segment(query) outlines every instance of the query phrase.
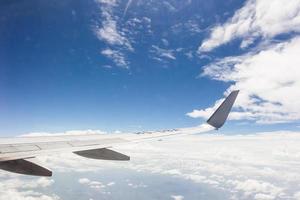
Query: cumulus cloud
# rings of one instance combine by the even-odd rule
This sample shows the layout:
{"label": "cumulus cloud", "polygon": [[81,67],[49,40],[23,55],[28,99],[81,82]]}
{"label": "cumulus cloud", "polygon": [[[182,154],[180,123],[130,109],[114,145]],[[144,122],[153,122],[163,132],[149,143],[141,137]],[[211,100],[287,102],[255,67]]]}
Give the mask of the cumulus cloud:
{"label": "cumulus cloud", "polygon": [[34,180],[30,179],[23,179],[13,176],[11,177],[5,176],[1,178],[0,187],[0,199],[13,200],[22,200],[26,199],[31,200],[59,200],[60,198],[56,195],[55,194],[51,195],[47,195],[40,192],[37,192],[37,190],[44,189],[48,188],[50,186],[54,183],[54,179],[39,178]]}
{"label": "cumulus cloud", "polygon": [[[261,50],[244,55],[235,57],[227,57],[212,63],[204,68],[202,76],[207,76],[213,79],[233,83],[226,93],[227,94],[232,90],[238,89],[241,90],[240,94],[235,105],[238,111],[231,113],[231,119],[243,119],[254,120],[260,123],[271,123],[288,122],[300,120],[299,102],[300,94],[299,90],[300,86],[300,62],[299,58],[300,52],[300,37],[295,37],[289,41],[268,46]],[[195,110],[187,114],[192,117],[202,117],[207,118],[220,103],[221,100],[218,100],[214,107],[202,110]]]}
{"label": "cumulus cloud", "polygon": [[255,38],[261,37],[265,39],[271,38],[277,35],[292,32],[300,32],[300,0],[294,0],[287,1],[277,0],[270,1],[260,0],[248,0],[243,7],[235,12],[234,16],[225,23],[212,28],[210,36],[202,42],[199,48],[199,52],[209,51],[221,45],[229,42],[234,39],[239,38],[243,39],[241,47],[244,48],[251,44]]}
{"label": "cumulus cloud", "polygon": [[279,187],[277,187],[270,183],[256,180],[250,179],[249,179],[245,181],[228,181],[233,184],[236,190],[242,191],[244,192],[244,196],[254,196],[254,199],[276,199],[276,198],[284,195],[283,193],[283,189]]}

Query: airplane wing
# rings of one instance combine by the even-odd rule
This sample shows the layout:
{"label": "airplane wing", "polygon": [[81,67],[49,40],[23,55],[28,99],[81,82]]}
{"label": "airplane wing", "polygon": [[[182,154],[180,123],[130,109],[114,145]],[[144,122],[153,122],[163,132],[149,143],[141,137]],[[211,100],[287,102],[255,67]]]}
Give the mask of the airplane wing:
{"label": "airplane wing", "polygon": [[31,160],[39,155],[63,152],[72,152],[80,156],[93,159],[110,160],[125,161],[130,160],[130,157],[121,153],[114,151],[110,149],[112,146],[117,144],[142,141],[177,135],[192,134],[206,132],[214,128],[219,129],[225,122],[234,103],[239,91],[233,91],[223,102],[219,107],[207,121],[207,122],[212,128],[210,129],[202,125],[194,127],[157,131],[142,132],[130,134],[105,134],[83,135],[70,135],[38,137],[27,137],[5,138],[0,138],[0,169],[16,173],[29,175],[42,176],[52,176],[52,172],[46,168],[38,165],[31,161]]}

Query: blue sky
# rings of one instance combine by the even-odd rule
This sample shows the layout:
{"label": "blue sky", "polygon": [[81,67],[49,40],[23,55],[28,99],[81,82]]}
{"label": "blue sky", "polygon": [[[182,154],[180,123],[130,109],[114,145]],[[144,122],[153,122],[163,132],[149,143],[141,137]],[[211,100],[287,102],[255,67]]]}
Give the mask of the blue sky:
{"label": "blue sky", "polygon": [[[209,74],[210,66],[221,64],[225,70],[224,58],[247,55],[261,50],[262,42],[267,41],[266,37],[251,36],[252,43],[245,48],[241,48],[240,41],[246,41],[245,35],[233,37],[227,41],[205,49],[200,46],[212,38],[212,33],[218,25],[225,27],[237,10],[245,5],[245,1],[145,1],[138,0],[126,1],[42,1],[30,0],[28,1],[5,1],[0,3],[0,91],[0,124],[2,135],[15,135],[29,132],[44,131],[53,132],[80,129],[100,129],[106,131],[131,131],[192,126],[197,125],[206,119],[207,113],[194,116],[199,118],[192,118],[186,115],[196,109],[204,109],[213,106],[216,101],[224,96],[224,91],[229,91],[232,86],[238,87],[237,80],[221,80]],[[258,112],[251,110],[251,117],[242,117],[237,121],[231,121],[225,126],[225,131],[241,130],[247,132],[258,130],[296,129],[299,121],[298,115],[282,123],[282,119],[265,119],[270,113],[263,113],[263,118],[252,117]],[[288,30],[270,36],[270,40],[279,37],[280,42],[285,42],[297,34],[288,34],[296,30]],[[284,105],[280,100],[269,99],[255,91],[248,94],[249,98],[255,96],[262,102],[273,102]],[[245,116],[248,104],[239,103],[236,109]],[[276,44],[268,41],[267,47]],[[208,69],[205,76],[204,69]],[[278,113],[276,109],[271,113]],[[278,36],[287,36],[282,39]]]}

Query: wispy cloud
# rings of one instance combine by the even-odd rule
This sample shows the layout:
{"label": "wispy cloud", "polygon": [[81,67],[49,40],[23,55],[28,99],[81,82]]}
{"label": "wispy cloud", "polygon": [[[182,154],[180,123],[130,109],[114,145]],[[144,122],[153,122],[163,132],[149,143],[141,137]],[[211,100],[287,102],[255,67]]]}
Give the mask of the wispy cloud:
{"label": "wispy cloud", "polygon": [[109,49],[105,49],[101,51],[101,54],[113,60],[113,61],[117,66],[125,68],[128,68],[128,60],[127,62],[125,56],[121,51]]}
{"label": "wispy cloud", "polygon": [[215,48],[221,45],[229,42],[234,39],[238,38],[242,38],[243,40],[241,44],[241,47],[245,48],[253,42],[255,38],[259,37],[263,37],[264,39],[271,38],[279,34],[293,32],[300,32],[300,1],[298,0],[285,1],[279,0],[270,1],[260,0],[248,0],[242,8],[235,12],[234,16],[225,23],[212,28],[210,36],[206,39],[202,43],[199,48],[199,52],[206,51],[210,51]]}
{"label": "wispy cloud", "polygon": [[128,1],[125,8],[123,13],[123,17],[126,16],[127,11],[132,2],[132,0],[128,0]]}
{"label": "wispy cloud", "polygon": [[[200,28],[199,21],[190,19],[184,22],[180,22],[172,26],[171,29],[174,34],[187,34],[192,35],[201,33],[203,30]],[[188,30],[188,34],[187,32]]]}
{"label": "wispy cloud", "polygon": [[152,45],[152,47],[150,51],[154,56],[152,58],[159,61],[164,62],[171,60],[176,60],[175,54],[175,50],[169,49],[164,49],[159,47],[155,45]]}
{"label": "wispy cloud", "polygon": [[118,21],[119,17],[118,16],[114,14],[114,10],[118,5],[117,1],[113,0],[114,1],[104,0],[99,0],[98,3],[100,3],[101,15],[100,25],[97,25],[94,30],[97,37],[112,46],[116,45],[120,47],[124,47],[131,51],[133,51],[133,46],[132,48],[131,44],[125,35],[126,35],[122,30],[122,29],[118,27]]}
{"label": "wispy cloud", "polygon": [[95,33],[99,39],[104,41],[111,45],[125,46],[128,50],[132,51],[133,49],[130,43],[123,35],[123,33],[118,31],[117,28],[117,23],[115,20],[111,19],[111,16],[110,16],[102,23],[102,27],[101,28],[97,28],[95,29]]}
{"label": "wispy cloud", "polygon": [[100,7],[101,13],[100,21],[98,19],[98,24],[94,26],[94,32],[98,39],[105,42],[109,47],[109,48],[102,50],[101,54],[113,60],[113,61],[117,66],[125,68],[129,68],[129,63],[126,59],[126,52],[133,52],[134,50],[131,43],[126,34],[126,33],[119,24],[119,19],[118,15],[114,14],[115,9],[118,5],[118,2],[114,0],[113,1],[105,0],[100,0],[96,2],[98,2]]}

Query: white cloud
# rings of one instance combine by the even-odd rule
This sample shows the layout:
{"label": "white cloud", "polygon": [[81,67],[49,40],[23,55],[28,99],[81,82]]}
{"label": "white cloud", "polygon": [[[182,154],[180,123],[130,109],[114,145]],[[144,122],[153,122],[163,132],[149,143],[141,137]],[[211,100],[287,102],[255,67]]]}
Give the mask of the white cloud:
{"label": "white cloud", "polygon": [[[203,76],[207,76],[213,79],[233,83],[226,93],[227,94],[232,90],[238,89],[241,91],[236,102],[235,106],[239,111],[231,113],[231,119],[243,119],[254,120],[260,123],[271,123],[290,122],[300,120],[300,113],[299,109],[300,105],[300,67],[300,62],[299,58],[300,52],[300,36],[286,42],[269,46],[257,52],[252,52],[248,54],[241,56],[224,58],[209,65],[204,67]],[[193,117],[202,117],[207,118],[221,101],[219,99],[214,107],[203,110],[195,110],[187,115]]]}
{"label": "white cloud", "polygon": [[149,35],[153,34],[152,30],[151,25],[152,20],[150,18],[146,17],[134,17],[129,19],[123,24],[124,26],[122,30],[127,36],[130,40],[132,44],[139,43],[140,43],[140,40],[136,40],[142,36],[145,37],[148,35]]}
{"label": "white cloud", "polygon": [[105,0],[100,0],[96,2],[98,2],[100,7],[101,12],[101,16],[98,24],[94,26],[94,32],[98,39],[104,41],[111,48],[107,48],[101,51],[102,55],[106,56],[111,59],[112,59],[115,64],[120,67],[128,68],[129,61],[126,61],[125,52],[129,51],[133,53],[134,49],[126,33],[122,27],[119,23],[119,17],[114,14],[114,8],[118,6],[118,2],[114,0],[113,1]]}
{"label": "white cloud", "polygon": [[176,24],[171,27],[172,32],[177,35],[182,34],[187,34],[186,31],[188,31],[188,34],[192,35],[201,33],[202,31],[202,30],[199,26],[199,20],[194,20],[190,19],[185,22],[180,22]]}
{"label": "white cloud", "polygon": [[184,198],[184,196],[180,195],[171,195],[171,198],[174,200],[183,200]]}
{"label": "white cloud", "polygon": [[126,14],[128,9],[132,2],[132,0],[128,0],[128,1],[125,8],[123,14],[123,18]]}
{"label": "white cloud", "polygon": [[235,186],[233,187],[237,190],[243,191],[245,196],[250,196],[254,194],[255,199],[275,199],[280,196],[284,194],[282,193],[283,189],[275,186],[273,184],[266,182],[250,179],[249,179],[245,181],[234,181],[230,182]]}
{"label": "white cloud", "polygon": [[175,12],[177,10],[172,4],[167,1],[162,1],[161,3],[163,7],[168,8],[166,9],[172,12]]}
{"label": "white cloud", "polygon": [[86,178],[80,178],[78,181],[79,183],[83,185],[87,185],[89,188],[97,190],[101,190],[104,193],[108,193],[110,192],[106,192],[103,190],[107,187],[111,187],[116,184],[114,183],[116,182],[110,182],[106,184],[103,183],[98,181],[91,181],[90,179]]}
{"label": "white cloud", "polygon": [[42,188],[45,189],[52,185],[54,182],[54,180],[45,178],[39,178],[34,180],[17,178],[15,178],[19,176],[12,176],[10,177],[6,176],[1,178],[0,187],[0,199],[11,200],[59,200],[60,198],[56,195],[46,195],[39,192],[34,191]]}
{"label": "white cloud", "polygon": [[115,6],[117,4],[117,0],[96,0],[96,2],[106,4],[111,6]]}
{"label": "white cloud", "polygon": [[118,45],[127,47],[129,50],[133,50],[133,49],[130,43],[124,35],[126,35],[118,28],[117,23],[118,17],[113,14],[114,9],[117,5],[117,1],[113,0],[114,1],[104,0],[99,0],[101,1],[97,1],[100,5],[101,12],[102,16],[101,22],[101,26],[96,26],[94,30],[96,35],[99,39],[104,41],[112,45]]}
{"label": "white cloud", "polygon": [[241,47],[245,48],[247,46],[251,44],[254,40],[254,38],[260,37],[267,38],[271,38],[279,34],[293,32],[300,32],[300,0],[291,0],[287,1],[277,0],[270,1],[260,0],[248,0],[244,6],[240,9],[236,11],[233,17],[229,19],[226,23],[213,27],[209,38],[205,39],[199,48],[199,51],[209,51],[223,44],[227,43],[236,38],[242,38],[243,40]]}
{"label": "white cloud", "polygon": [[113,50],[108,48],[109,49],[105,49],[101,51],[101,54],[104,55],[113,60],[113,61],[117,66],[125,68],[129,68],[128,65],[129,64],[125,57],[125,55],[121,52],[117,50]]}
{"label": "white cloud", "polygon": [[296,199],[294,200],[300,200],[300,192],[296,192],[293,197]]}
{"label": "white cloud", "polygon": [[116,184],[115,182],[111,182],[107,183],[107,186],[112,186]]}
{"label": "white cloud", "polygon": [[130,181],[127,185],[130,187],[132,187],[134,189],[140,188],[144,188],[148,187],[148,186],[142,183],[134,184],[136,183],[130,183]]}
{"label": "white cloud", "polygon": [[98,181],[92,181],[87,178],[80,178],[78,181],[80,184],[87,185],[91,188],[94,189],[101,189],[106,187],[106,185]]}
{"label": "white cloud", "polygon": [[81,178],[77,181],[81,184],[87,184],[91,181],[89,179],[85,178]]}
{"label": "white cloud", "polygon": [[111,16],[109,15],[106,20],[102,22],[102,26],[101,28],[97,28],[95,29],[95,33],[99,39],[104,41],[111,45],[115,45],[124,46],[128,48],[129,50],[133,51],[133,49],[129,41],[122,35],[123,33],[117,30],[117,23],[115,20],[111,19]]}
{"label": "white cloud", "polygon": [[[178,137],[161,141],[125,146],[123,151],[129,152],[132,158],[129,167],[139,171],[149,171],[153,173],[159,173],[187,179],[200,184],[205,184],[213,188],[228,192],[232,198],[241,199],[288,199],[293,197],[298,192],[300,181],[298,162],[300,162],[300,147],[297,142],[300,138],[300,133],[282,132],[276,133],[264,133],[253,135],[235,135],[231,136],[217,135],[205,135]],[[148,155],[145,161],[145,155]],[[128,165],[118,166],[123,167]]]}
{"label": "white cloud", "polygon": [[169,44],[168,40],[164,38],[161,39],[161,40],[164,45],[164,46],[168,46]]}
{"label": "white cloud", "polygon": [[185,55],[188,59],[192,60],[194,56],[193,53],[193,51],[187,51],[189,52],[185,53]]}
{"label": "white cloud", "polygon": [[24,185],[24,187],[32,188],[43,187],[43,188],[51,186],[54,182],[54,180],[52,179],[41,177],[43,178],[40,178],[32,182],[33,183],[26,185],[28,186]]}
{"label": "white cloud", "polygon": [[47,136],[52,136],[69,135],[84,135],[101,134],[106,134],[106,132],[100,130],[96,130],[89,129],[85,130],[74,130],[62,132],[51,133],[47,132],[34,132],[21,135],[18,137],[30,137]]}
{"label": "white cloud", "polygon": [[174,50],[168,49],[164,49],[159,47],[155,45],[152,45],[152,47],[150,51],[150,52],[154,54],[154,57],[153,58],[160,61],[166,61],[166,59],[169,60],[176,60],[176,58],[174,54]]}
{"label": "white cloud", "polygon": [[[142,172],[146,172],[157,173],[186,179],[212,188],[217,191],[219,190],[229,195],[231,199],[292,199],[297,198],[300,184],[300,170],[298,164],[300,161],[300,133],[286,132],[275,132],[273,133],[259,133],[252,135],[224,135],[218,134],[196,135],[191,135],[180,137],[167,138],[160,141],[150,141],[138,143],[122,144],[115,146],[118,150],[131,156],[131,162],[116,162],[89,160],[79,157],[70,154],[50,156],[45,160],[47,162],[46,166],[51,166],[55,174],[57,171],[66,172],[85,172],[90,171],[100,173],[104,169],[111,169],[115,170],[130,169]],[[85,178],[78,178],[78,182],[99,192],[105,192],[103,189],[115,184],[109,182],[105,183]],[[141,182],[135,183],[131,181],[127,183],[129,187],[136,188],[141,188],[148,186]],[[6,182],[6,186],[13,185],[17,185]],[[48,184],[41,184],[46,187]],[[36,186],[40,184],[33,184]]]}

